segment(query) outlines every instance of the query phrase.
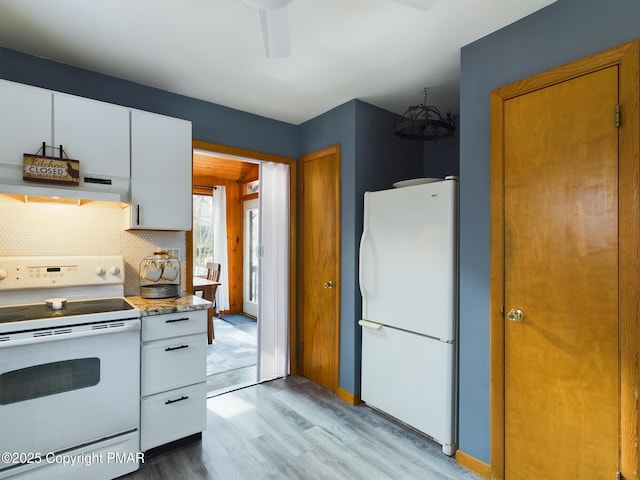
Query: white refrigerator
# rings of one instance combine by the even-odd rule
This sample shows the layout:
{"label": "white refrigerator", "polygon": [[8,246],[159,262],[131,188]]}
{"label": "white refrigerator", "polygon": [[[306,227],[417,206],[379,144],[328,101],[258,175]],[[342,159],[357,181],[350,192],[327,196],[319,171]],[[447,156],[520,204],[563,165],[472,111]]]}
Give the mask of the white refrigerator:
{"label": "white refrigerator", "polygon": [[389,415],[422,432],[440,444],[445,454],[453,455],[457,448],[457,215],[458,182],[454,176],[443,180],[374,192],[366,192],[364,198],[364,228],[360,245],[360,263],[359,280],[362,297],[362,374],[361,397],[366,404]]}

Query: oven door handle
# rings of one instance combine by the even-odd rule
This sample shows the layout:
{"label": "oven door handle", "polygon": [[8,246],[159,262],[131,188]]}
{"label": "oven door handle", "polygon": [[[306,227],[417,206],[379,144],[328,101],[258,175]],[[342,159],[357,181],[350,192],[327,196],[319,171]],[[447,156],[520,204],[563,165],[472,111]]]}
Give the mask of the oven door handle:
{"label": "oven door handle", "polygon": [[6,341],[0,341],[0,349],[6,348],[17,347],[46,343],[65,340],[73,340],[88,337],[103,335],[122,333],[130,331],[140,331],[140,319],[126,322],[124,325],[91,330],[87,330],[65,333],[64,328],[54,329],[50,335],[32,337]]}

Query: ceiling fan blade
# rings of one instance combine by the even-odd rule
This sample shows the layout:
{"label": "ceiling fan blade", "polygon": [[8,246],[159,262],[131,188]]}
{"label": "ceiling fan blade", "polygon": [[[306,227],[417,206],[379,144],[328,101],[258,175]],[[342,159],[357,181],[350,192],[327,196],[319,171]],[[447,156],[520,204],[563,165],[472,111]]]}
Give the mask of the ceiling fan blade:
{"label": "ceiling fan blade", "polygon": [[280,8],[285,6],[293,0],[241,0],[246,4],[255,8],[268,10],[271,9]]}
{"label": "ceiling fan blade", "polygon": [[437,0],[394,0],[394,1],[423,10],[427,10],[431,8],[435,4]]}
{"label": "ceiling fan blade", "polygon": [[266,55],[270,58],[275,57],[289,57],[291,52],[290,47],[289,25],[288,18],[288,11],[286,5],[285,7],[270,9],[259,9],[260,20],[262,29]]}

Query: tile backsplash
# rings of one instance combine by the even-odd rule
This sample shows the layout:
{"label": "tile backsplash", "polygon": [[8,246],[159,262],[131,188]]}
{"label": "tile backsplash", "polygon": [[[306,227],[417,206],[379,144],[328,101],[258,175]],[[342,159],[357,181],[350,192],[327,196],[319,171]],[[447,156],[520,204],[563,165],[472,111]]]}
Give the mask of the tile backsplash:
{"label": "tile backsplash", "polygon": [[75,205],[35,202],[25,202],[12,196],[0,195],[0,256],[73,255],[123,255],[125,263],[125,295],[139,295],[138,275],[139,265],[141,260],[159,250],[176,248],[180,250],[182,286],[185,282],[185,232],[124,230],[124,212],[119,204],[103,202],[89,202],[83,205]]}

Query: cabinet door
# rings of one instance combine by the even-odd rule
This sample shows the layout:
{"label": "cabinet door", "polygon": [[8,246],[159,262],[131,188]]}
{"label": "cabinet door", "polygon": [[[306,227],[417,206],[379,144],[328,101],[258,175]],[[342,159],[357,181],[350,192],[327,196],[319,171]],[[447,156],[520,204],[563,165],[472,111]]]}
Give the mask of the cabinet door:
{"label": "cabinet door", "polygon": [[[51,101],[52,93],[46,90],[7,81],[0,81],[0,132],[2,132],[2,141],[0,141],[0,163],[22,167],[24,153],[36,153],[43,143],[51,145],[52,128],[51,123]],[[15,176],[22,181],[22,168],[16,168]]]}
{"label": "cabinet door", "polygon": [[192,149],[191,122],[141,111],[132,110],[131,115],[131,229],[190,230],[192,221],[191,207],[192,203],[191,189],[192,179]]}
{"label": "cabinet door", "polygon": [[64,150],[71,159],[79,160],[81,173],[90,176],[130,178],[130,132],[129,109],[120,106],[69,95],[54,93],[54,104],[53,141],[56,146],[63,145]]}

